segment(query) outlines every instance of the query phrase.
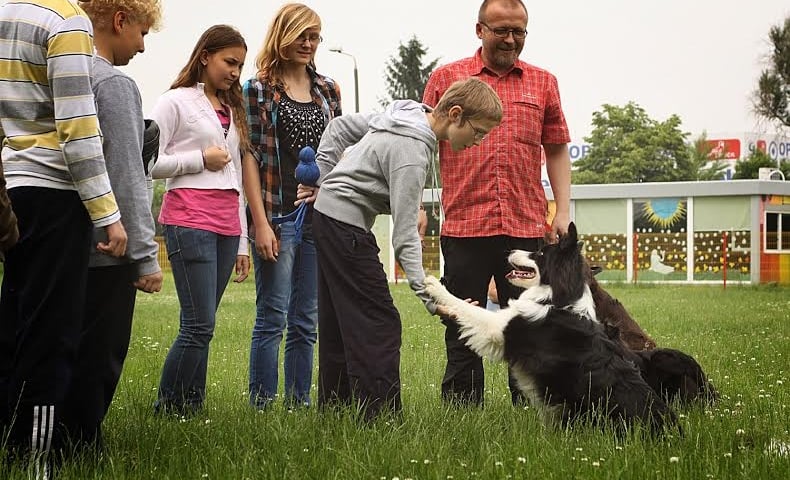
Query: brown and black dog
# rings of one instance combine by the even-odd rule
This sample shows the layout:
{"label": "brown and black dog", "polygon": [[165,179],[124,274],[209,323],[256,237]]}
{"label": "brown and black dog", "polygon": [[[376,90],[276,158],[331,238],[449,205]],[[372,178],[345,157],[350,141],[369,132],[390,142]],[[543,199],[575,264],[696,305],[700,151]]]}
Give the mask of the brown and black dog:
{"label": "brown and black dog", "polygon": [[605,325],[607,333],[611,339],[619,339],[628,349],[630,358],[639,368],[643,378],[651,387],[667,401],[678,400],[682,405],[700,401],[705,402],[713,402],[718,399],[718,392],[708,379],[699,363],[691,356],[678,350],[667,348],[658,348],[656,343],[638,324],[619,301],[608,293],[595,279],[595,275],[601,271],[601,267],[589,266],[587,280],[594,301],[597,319]]}

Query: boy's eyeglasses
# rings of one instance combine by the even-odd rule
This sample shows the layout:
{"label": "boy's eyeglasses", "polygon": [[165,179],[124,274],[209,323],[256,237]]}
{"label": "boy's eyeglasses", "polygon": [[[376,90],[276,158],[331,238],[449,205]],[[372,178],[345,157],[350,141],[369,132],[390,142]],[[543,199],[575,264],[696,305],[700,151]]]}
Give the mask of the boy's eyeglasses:
{"label": "boy's eyeglasses", "polygon": [[298,37],[296,41],[299,44],[303,44],[306,40],[313,45],[320,44],[323,40],[322,36],[318,34],[311,34],[307,35],[303,34]]}
{"label": "boy's eyeglasses", "polygon": [[488,133],[486,130],[479,128],[472,123],[471,120],[467,119],[466,118],[466,122],[473,128],[475,140],[480,141],[481,141],[486,137]]}
{"label": "boy's eyeglasses", "polygon": [[482,22],[478,22],[494,34],[497,38],[507,38],[509,34],[512,34],[514,39],[523,39],[527,36],[528,32],[526,29],[520,29],[503,27],[493,28],[489,27],[486,23]]}

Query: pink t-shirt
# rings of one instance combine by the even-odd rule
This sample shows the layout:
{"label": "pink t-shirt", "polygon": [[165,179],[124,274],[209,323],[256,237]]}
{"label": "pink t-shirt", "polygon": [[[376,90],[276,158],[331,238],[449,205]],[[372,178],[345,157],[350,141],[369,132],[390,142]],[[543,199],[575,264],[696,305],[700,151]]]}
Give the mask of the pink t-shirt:
{"label": "pink t-shirt", "polygon": [[218,234],[230,236],[237,236],[241,234],[241,227],[239,215],[239,195],[236,190],[179,188],[165,192],[159,218],[161,224],[180,226],[210,231]]}

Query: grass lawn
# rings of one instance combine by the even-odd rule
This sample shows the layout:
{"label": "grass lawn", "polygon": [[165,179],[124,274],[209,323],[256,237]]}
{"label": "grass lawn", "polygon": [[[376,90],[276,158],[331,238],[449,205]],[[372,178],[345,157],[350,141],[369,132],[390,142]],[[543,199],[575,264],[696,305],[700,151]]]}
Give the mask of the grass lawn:
{"label": "grass lawn", "polygon": [[[140,294],[129,357],[105,427],[107,449],[101,461],[84,460],[65,465],[60,479],[401,479],[638,479],[707,478],[790,479],[790,289],[785,287],[657,286],[608,285],[607,289],[623,303],[660,346],[678,348],[697,357],[723,396],[716,406],[678,410],[685,433],[650,439],[634,431],[622,438],[584,426],[565,431],[544,427],[534,410],[511,407],[505,365],[487,364],[485,409],[448,409],[440,402],[439,391],[444,365],[443,328],[437,317],[430,317],[403,283],[391,288],[403,319],[402,377],[404,412],[402,421],[362,426],[346,414],[318,413],[314,408],[289,412],[280,405],[259,414],[247,406],[248,355],[254,312],[254,286],[251,279],[242,285],[230,284],[221,307],[209,365],[207,409],[195,419],[154,418],[152,408],[163,360],[177,330],[177,298],[170,278],[161,294],[150,296]],[[0,469],[0,478],[27,479],[25,471]]]}

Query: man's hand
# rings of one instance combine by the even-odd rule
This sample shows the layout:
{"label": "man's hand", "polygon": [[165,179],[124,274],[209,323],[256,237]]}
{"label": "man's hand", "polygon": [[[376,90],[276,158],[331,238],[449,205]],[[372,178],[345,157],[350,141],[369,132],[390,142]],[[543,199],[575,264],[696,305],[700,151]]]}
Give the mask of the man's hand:
{"label": "man's hand", "polygon": [[238,255],[236,260],[236,264],[235,269],[237,276],[233,281],[236,283],[240,283],[244,281],[248,277],[250,268],[250,260],[249,256],[245,255]]}
{"label": "man's hand", "polygon": [[161,271],[158,272],[141,276],[133,284],[134,287],[146,293],[153,293],[161,291],[163,280],[163,276]]}
{"label": "man's hand", "polygon": [[548,243],[557,243],[559,240],[559,236],[567,233],[570,220],[569,215],[565,213],[560,213],[558,212],[555,216],[552,222],[551,228],[551,232],[547,234],[547,238],[546,239]]}
{"label": "man's hand", "polygon": [[120,220],[119,220],[114,223],[104,227],[108,239],[107,243],[103,242],[99,242],[97,245],[97,250],[102,253],[116,257],[120,257],[124,255],[127,247],[127,234]]}

